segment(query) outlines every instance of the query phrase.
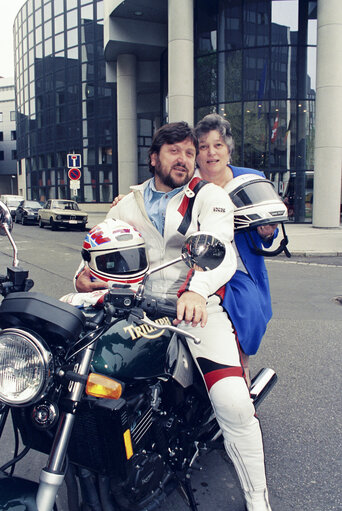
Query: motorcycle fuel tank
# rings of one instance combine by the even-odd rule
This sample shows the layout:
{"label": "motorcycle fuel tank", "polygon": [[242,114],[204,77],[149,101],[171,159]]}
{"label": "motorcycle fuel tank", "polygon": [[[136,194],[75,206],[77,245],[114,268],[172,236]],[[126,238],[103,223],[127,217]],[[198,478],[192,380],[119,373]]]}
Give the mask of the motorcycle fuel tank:
{"label": "motorcycle fuel tank", "polygon": [[172,332],[164,329],[162,325],[172,325],[170,320],[167,316],[153,320],[160,325],[160,330],[146,325],[137,325],[124,320],[118,322],[114,325],[102,336],[98,342],[92,365],[94,371],[126,382],[135,379],[148,378],[170,374],[170,369],[168,361],[168,352],[169,346],[172,336]]}

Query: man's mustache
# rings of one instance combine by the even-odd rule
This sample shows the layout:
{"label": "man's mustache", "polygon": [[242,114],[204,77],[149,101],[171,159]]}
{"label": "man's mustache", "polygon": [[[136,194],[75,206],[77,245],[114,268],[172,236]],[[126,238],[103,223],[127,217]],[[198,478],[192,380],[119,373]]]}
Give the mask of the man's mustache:
{"label": "man's mustache", "polygon": [[188,167],[186,165],[182,164],[176,164],[172,166],[171,169],[182,168],[187,171],[189,171]]}

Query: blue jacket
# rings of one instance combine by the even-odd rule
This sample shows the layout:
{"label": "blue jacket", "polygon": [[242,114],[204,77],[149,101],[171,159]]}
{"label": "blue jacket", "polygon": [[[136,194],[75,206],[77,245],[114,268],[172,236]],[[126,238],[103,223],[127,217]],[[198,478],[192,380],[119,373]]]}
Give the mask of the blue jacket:
{"label": "blue jacket", "polygon": [[[255,254],[251,249],[247,234],[245,232],[235,233],[234,239],[237,249],[248,273],[238,270],[226,285],[223,303],[223,308],[227,311],[237,333],[238,339],[243,352],[248,355],[252,355],[257,352],[268,323],[272,316],[272,310],[268,276],[263,256]],[[255,174],[265,177],[263,173],[253,169],[230,166],[234,177],[244,174]],[[252,230],[251,234],[257,246],[261,248],[263,244],[266,247],[271,245],[273,240],[267,243],[260,237],[256,230]]]}

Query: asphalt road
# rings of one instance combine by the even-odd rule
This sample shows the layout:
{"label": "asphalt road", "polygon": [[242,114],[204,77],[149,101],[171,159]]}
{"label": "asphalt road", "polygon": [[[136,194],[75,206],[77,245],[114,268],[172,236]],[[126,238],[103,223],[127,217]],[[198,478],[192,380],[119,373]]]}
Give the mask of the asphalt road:
{"label": "asphalt road", "polygon": [[[263,431],[272,511],[342,511],[341,458],[341,369],[342,297],[342,258],[284,258],[280,257],[267,260],[270,279],[274,314],[258,354],[252,358],[252,374],[265,366],[273,367],[278,375],[278,382],[258,411]],[[35,281],[35,290],[57,297],[72,291],[71,279],[80,260],[80,252],[84,232],[53,231],[32,226],[15,225],[13,235],[18,244],[20,264],[30,270],[30,275]],[[201,459],[202,470],[194,471],[193,484],[199,510],[244,511],[244,505],[236,477],[231,465],[222,454],[215,452]],[[42,458],[35,453],[18,467],[17,473],[33,479],[39,474]],[[176,491],[161,507],[159,511],[185,511],[189,509]],[[11,252],[7,239],[0,237],[0,272],[4,274],[4,267],[11,262]],[[5,445],[1,442],[0,463],[6,462],[11,452],[11,433],[7,431]],[[66,511],[64,491],[59,498],[60,511]]]}

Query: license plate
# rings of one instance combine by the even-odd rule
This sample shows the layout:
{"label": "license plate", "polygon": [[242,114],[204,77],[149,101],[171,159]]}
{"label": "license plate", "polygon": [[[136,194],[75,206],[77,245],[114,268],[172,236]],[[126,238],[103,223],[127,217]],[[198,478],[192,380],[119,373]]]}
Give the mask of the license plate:
{"label": "license plate", "polygon": [[70,220],[69,223],[72,224],[77,224],[77,220]]}

